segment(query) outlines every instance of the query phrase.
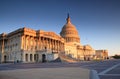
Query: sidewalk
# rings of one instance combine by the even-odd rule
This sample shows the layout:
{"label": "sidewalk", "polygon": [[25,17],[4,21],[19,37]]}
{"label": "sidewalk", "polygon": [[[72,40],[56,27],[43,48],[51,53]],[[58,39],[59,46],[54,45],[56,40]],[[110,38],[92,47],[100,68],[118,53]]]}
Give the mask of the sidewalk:
{"label": "sidewalk", "polygon": [[42,68],[28,69],[24,69],[12,70],[0,71],[0,79],[89,79],[90,75],[90,70],[76,67],[64,68],[60,67],[62,68]]}

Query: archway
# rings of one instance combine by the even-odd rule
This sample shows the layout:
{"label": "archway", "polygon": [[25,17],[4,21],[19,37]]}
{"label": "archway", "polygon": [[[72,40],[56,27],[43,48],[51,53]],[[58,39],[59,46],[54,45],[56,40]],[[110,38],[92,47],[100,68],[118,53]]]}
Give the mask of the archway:
{"label": "archway", "polygon": [[7,56],[5,54],[4,59],[5,64],[7,60]]}
{"label": "archway", "polygon": [[39,57],[38,54],[34,54],[34,61],[38,62]]}
{"label": "archway", "polygon": [[89,56],[87,60],[90,61],[90,57]]}
{"label": "archway", "polygon": [[31,62],[33,57],[32,54],[30,54],[30,60]]}
{"label": "archway", "polygon": [[48,47],[45,47],[45,51],[47,48]]}
{"label": "archway", "polygon": [[86,57],[84,57],[85,62],[86,61]]}
{"label": "archway", "polygon": [[28,54],[26,54],[25,59],[26,57],[26,61],[28,61]]}
{"label": "archway", "polygon": [[42,54],[42,61],[43,63],[46,62],[46,55],[44,54]]}
{"label": "archway", "polygon": [[36,61],[36,54],[34,54],[34,61]]}

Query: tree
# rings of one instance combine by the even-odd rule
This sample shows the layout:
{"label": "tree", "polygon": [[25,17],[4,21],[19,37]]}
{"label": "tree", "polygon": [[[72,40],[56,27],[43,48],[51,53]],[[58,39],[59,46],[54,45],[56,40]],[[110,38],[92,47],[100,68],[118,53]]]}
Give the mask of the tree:
{"label": "tree", "polygon": [[111,57],[115,58],[113,59],[120,59],[120,55],[115,55]]}

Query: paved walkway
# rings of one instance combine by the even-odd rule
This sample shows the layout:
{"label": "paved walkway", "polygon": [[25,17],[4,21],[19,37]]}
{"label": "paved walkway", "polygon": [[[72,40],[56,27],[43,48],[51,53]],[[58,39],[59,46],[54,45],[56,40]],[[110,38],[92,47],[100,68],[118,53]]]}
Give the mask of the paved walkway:
{"label": "paved walkway", "polygon": [[41,68],[27,69],[22,69],[12,70],[0,71],[0,79],[89,79],[90,74],[90,70],[86,69],[84,69],[77,67],[72,67],[66,68],[62,67],[64,68],[60,67],[62,68]]}
{"label": "paved walkway", "polygon": [[120,63],[118,64],[117,64],[105,70],[98,74],[99,75],[101,79],[120,79]]}

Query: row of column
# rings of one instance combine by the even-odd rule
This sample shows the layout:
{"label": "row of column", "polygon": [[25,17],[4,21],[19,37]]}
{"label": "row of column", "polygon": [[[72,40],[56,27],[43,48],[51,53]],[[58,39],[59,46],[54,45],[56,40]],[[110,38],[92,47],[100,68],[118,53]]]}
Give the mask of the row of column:
{"label": "row of column", "polygon": [[80,39],[78,38],[71,37],[67,37],[65,38],[66,42],[80,42]]}
{"label": "row of column", "polygon": [[60,51],[63,51],[64,49],[63,50],[64,43],[61,42],[61,41],[49,38],[44,37],[40,37],[40,42],[39,40],[40,44],[39,47],[40,45],[40,49],[49,49],[53,51],[58,51],[56,52]]}
{"label": "row of column", "polygon": [[[84,57],[84,60],[87,60],[88,59],[88,60],[91,59],[91,58],[94,54],[95,53],[91,50],[78,49],[76,50],[78,50],[77,53],[77,58],[80,59],[82,59],[79,57]],[[87,58],[87,59],[86,59],[86,58]]]}
{"label": "row of column", "polygon": [[35,50],[36,46],[36,38],[32,36],[25,35],[21,37],[23,38],[20,40],[22,40],[21,43],[21,48],[25,50]]}
{"label": "row of column", "polygon": [[64,51],[64,43],[59,40],[50,38],[42,37],[38,37],[38,38],[26,35],[25,34],[22,38],[21,44],[22,42],[21,47],[22,49],[27,50],[45,50],[46,49],[56,51]]}

